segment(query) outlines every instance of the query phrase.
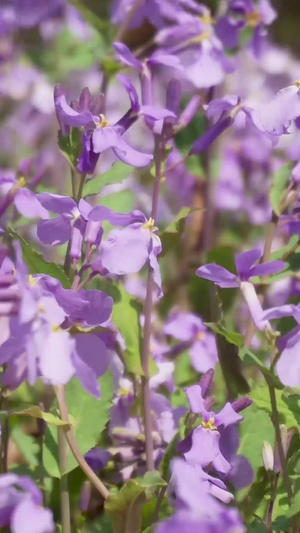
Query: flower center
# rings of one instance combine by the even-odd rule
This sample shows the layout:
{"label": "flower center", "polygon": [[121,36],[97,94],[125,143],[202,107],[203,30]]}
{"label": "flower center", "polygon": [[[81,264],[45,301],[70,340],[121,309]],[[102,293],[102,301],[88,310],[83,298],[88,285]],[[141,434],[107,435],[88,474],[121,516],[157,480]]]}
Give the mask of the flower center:
{"label": "flower center", "polygon": [[208,421],[202,421],[202,426],[204,429],[208,429],[212,431],[217,429],[217,428],[214,424],[215,420],[212,416]]}
{"label": "flower center", "polygon": [[54,323],[51,327],[51,330],[54,332],[56,332],[60,330],[61,329],[60,326]]}
{"label": "flower center", "polygon": [[196,339],[199,341],[203,340],[205,336],[205,333],[203,332],[198,332],[196,335]]}
{"label": "flower center", "polygon": [[154,219],[150,217],[148,221],[142,226],[142,229],[150,229],[152,231],[157,230],[155,229],[159,229],[158,228],[154,226],[155,222],[155,220]]}
{"label": "flower center", "polygon": [[24,176],[21,176],[17,181],[13,187],[12,191],[15,192],[22,188],[26,185],[26,180]]}
{"label": "flower center", "polygon": [[260,11],[253,11],[246,14],[245,17],[247,23],[250,28],[256,28],[259,24],[261,21],[261,16],[259,12]]}
{"label": "flower center", "polygon": [[110,121],[106,120],[104,113],[99,115],[100,121],[96,122],[96,126],[101,128],[102,130],[110,124]]}
{"label": "flower center", "polygon": [[215,24],[215,20],[210,14],[206,14],[199,17],[199,20],[205,24],[209,24],[211,25]]}
{"label": "flower center", "polygon": [[297,88],[300,88],[300,79],[298,79],[294,81],[294,86],[295,84]]}
{"label": "flower center", "polygon": [[36,279],[30,274],[28,277],[28,282],[29,286],[33,287],[37,287],[38,285],[38,283]]}

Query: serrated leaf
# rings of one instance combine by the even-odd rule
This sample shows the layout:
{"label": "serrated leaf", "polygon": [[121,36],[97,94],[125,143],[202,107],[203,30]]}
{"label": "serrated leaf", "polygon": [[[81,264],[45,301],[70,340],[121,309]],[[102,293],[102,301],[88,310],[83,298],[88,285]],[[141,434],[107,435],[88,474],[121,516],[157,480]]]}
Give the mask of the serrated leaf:
{"label": "serrated leaf", "polygon": [[145,489],[134,480],[129,480],[122,488],[118,494],[110,496],[105,505],[106,511],[112,521],[114,533],[140,533],[142,522],[142,506],[145,500]]}
{"label": "serrated leaf", "polygon": [[21,246],[23,259],[28,268],[30,274],[46,274],[60,281],[64,288],[71,288],[71,282],[66,275],[61,267],[52,262],[47,262],[40,253],[33,249],[28,242],[23,239],[20,235],[11,228],[8,228],[7,230],[10,236],[14,239],[18,239]]}
{"label": "serrated leaf", "polygon": [[[99,380],[101,391],[101,398],[100,400],[90,395],[82,386],[76,378],[72,378],[66,386],[66,401],[69,413],[76,421],[73,427],[75,438],[81,453],[84,454],[96,445],[99,438],[109,418],[109,410],[112,404],[113,387],[112,376],[108,370]],[[49,475],[55,477],[60,477],[58,461],[57,429],[50,426],[46,428],[43,450],[43,458],[44,466]],[[71,471],[78,465],[71,451],[68,448],[68,456],[66,473]]]}
{"label": "serrated leaf", "polygon": [[244,421],[240,425],[240,445],[237,453],[245,456],[250,462],[254,470],[263,465],[262,456],[262,447],[263,441],[268,440],[273,446],[275,435],[273,425],[269,416],[265,411],[258,409],[256,405],[253,404],[243,412]]}
{"label": "serrated leaf", "polygon": [[16,443],[20,452],[29,465],[35,468],[39,463],[38,455],[39,451],[39,445],[35,439],[30,435],[24,433],[21,428],[17,426],[12,430],[11,435],[12,440]]}
{"label": "serrated leaf", "polygon": [[117,162],[113,164],[111,169],[101,175],[95,177],[86,182],[83,191],[83,197],[94,195],[99,193],[105,186],[117,183],[120,183],[126,179],[135,168],[122,162]]}
{"label": "serrated leaf", "polygon": [[226,329],[223,325],[214,323],[205,323],[206,326],[210,328],[213,332],[219,334],[224,337],[225,337],[227,341],[239,347],[243,347],[243,337],[241,334]]}
{"label": "serrated leaf", "polygon": [[[294,395],[288,396],[284,390],[275,390],[278,411],[280,416],[280,421],[286,425],[288,429],[291,428],[299,427],[300,423],[300,399],[299,395]],[[270,414],[272,411],[268,387],[266,386],[258,386],[251,391],[250,396],[257,407],[264,410]]]}
{"label": "serrated leaf", "polygon": [[296,162],[292,161],[285,164],[275,173],[272,186],[270,192],[270,202],[273,209],[277,216],[281,216],[281,202],[285,192],[288,186],[291,173]]}

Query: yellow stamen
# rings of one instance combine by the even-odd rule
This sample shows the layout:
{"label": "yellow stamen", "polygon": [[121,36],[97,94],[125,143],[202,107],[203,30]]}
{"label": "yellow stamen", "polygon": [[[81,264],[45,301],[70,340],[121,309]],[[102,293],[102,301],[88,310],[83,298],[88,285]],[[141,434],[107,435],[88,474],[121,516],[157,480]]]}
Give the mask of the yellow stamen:
{"label": "yellow stamen", "polygon": [[215,20],[210,14],[206,14],[199,17],[199,20],[205,24],[211,24],[211,25],[215,24]]}
{"label": "yellow stamen", "polygon": [[157,230],[155,229],[159,229],[158,228],[154,226],[155,222],[155,220],[154,219],[150,217],[148,221],[142,226],[142,229],[150,229],[152,231]]}
{"label": "yellow stamen", "polygon": [[96,123],[96,126],[102,128],[102,129],[106,127],[110,124],[110,121],[107,121],[104,114],[101,114],[99,115],[100,121]]}
{"label": "yellow stamen", "polygon": [[208,429],[212,431],[217,429],[217,428],[214,424],[215,421],[213,417],[206,421],[208,422],[202,421],[202,425],[204,429]]}
{"label": "yellow stamen", "polygon": [[60,330],[61,329],[59,325],[55,324],[53,324],[51,328],[53,332],[56,332]]}
{"label": "yellow stamen", "polygon": [[13,187],[12,190],[14,192],[18,191],[19,189],[24,187],[26,184],[26,180],[24,176],[21,176],[17,181]]}
{"label": "yellow stamen", "polygon": [[259,12],[260,11],[253,11],[246,14],[245,17],[247,23],[250,28],[256,28],[261,21],[261,16]]}
{"label": "yellow stamen", "polygon": [[38,285],[38,281],[30,274],[28,277],[28,284],[32,287],[37,287]]}
{"label": "yellow stamen", "polygon": [[127,389],[123,387],[120,387],[118,391],[118,396],[123,397],[128,397],[130,393],[131,392]]}
{"label": "yellow stamen", "polygon": [[204,41],[209,39],[210,37],[210,33],[208,32],[204,32],[190,39],[188,42],[189,45],[202,43]]}
{"label": "yellow stamen", "polygon": [[294,81],[294,85],[296,85],[299,89],[300,87],[300,79],[298,79]]}

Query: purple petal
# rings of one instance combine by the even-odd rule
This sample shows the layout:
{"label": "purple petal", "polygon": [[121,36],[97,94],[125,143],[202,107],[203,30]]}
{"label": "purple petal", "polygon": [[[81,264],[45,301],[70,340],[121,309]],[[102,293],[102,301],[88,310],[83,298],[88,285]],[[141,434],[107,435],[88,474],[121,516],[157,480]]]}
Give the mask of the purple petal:
{"label": "purple petal", "polygon": [[167,118],[176,118],[176,115],[171,111],[169,109],[157,108],[153,106],[147,105],[142,105],[141,108],[141,113],[145,116],[153,119],[154,120],[161,120]]}
{"label": "purple petal", "polygon": [[214,369],[218,360],[218,356],[215,338],[214,339],[214,335],[205,331],[203,339],[195,341],[191,346],[189,351],[192,365],[197,372],[204,373],[211,369]]}
{"label": "purple petal", "polygon": [[149,256],[149,248],[151,241],[151,231],[131,226],[121,230],[114,230],[110,232],[107,240],[102,242],[101,251],[100,255],[103,267],[107,269],[109,273],[113,274],[122,275],[138,272],[145,264]]}
{"label": "purple petal", "polygon": [[281,354],[279,360],[276,365],[276,370],[279,378],[283,385],[291,387],[298,387],[300,384],[300,359],[299,355],[300,343],[300,328],[298,327],[291,331],[288,335],[283,337],[280,341],[284,345],[284,349]]}
{"label": "purple petal", "polygon": [[146,166],[150,164],[154,157],[150,154],[143,153],[136,150],[129,146],[123,138],[119,138],[117,145],[113,149],[117,157],[123,162],[129,165],[135,166],[137,168]]}
{"label": "purple petal", "polygon": [[25,497],[15,508],[12,514],[11,521],[11,529],[13,533],[53,533],[55,529],[52,513],[49,509],[45,509],[37,505],[29,498]]}
{"label": "purple petal", "polygon": [[52,193],[40,193],[36,195],[36,196],[39,201],[45,209],[57,214],[64,214],[71,213],[77,206],[76,202],[72,198]]}
{"label": "purple petal", "polygon": [[115,212],[104,206],[99,205],[93,208],[88,215],[88,219],[96,222],[108,220],[111,224],[116,225],[125,226],[132,223],[136,222],[140,222],[142,223],[146,222],[146,217],[141,211],[137,210],[127,213],[121,213]]}
{"label": "purple petal", "polygon": [[260,105],[252,114],[252,118],[255,125],[261,130],[269,133],[273,135],[281,135],[286,133],[293,119],[297,118],[300,114],[300,98],[299,89],[295,86],[289,86],[279,91],[273,99]]}
{"label": "purple petal", "polygon": [[162,51],[157,51],[146,61],[148,66],[162,65],[171,67],[182,71],[184,68],[180,61],[179,57],[175,55],[169,54]]}
{"label": "purple petal", "polygon": [[118,58],[122,63],[138,70],[142,71],[143,67],[141,62],[135,58],[129,49],[125,44],[118,42],[114,42],[113,45],[116,54]]}
{"label": "purple petal", "polygon": [[249,273],[249,277],[256,276],[262,276],[274,274],[285,268],[286,265],[284,261],[278,260],[274,261],[268,262],[267,263],[263,263],[252,268],[251,269]]}
{"label": "purple petal", "polygon": [[105,323],[110,317],[112,311],[113,303],[113,299],[105,293],[101,291],[97,290],[83,290],[78,293],[83,299],[89,303],[89,307],[85,310],[82,316],[82,320],[89,326],[96,326]]}
{"label": "purple petal", "polygon": [[233,118],[229,116],[221,117],[217,122],[201,135],[201,137],[196,141],[194,143],[190,151],[191,154],[198,154],[206,150],[211,145],[213,141],[223,133],[233,122]]}
{"label": "purple petal", "polygon": [[53,245],[61,245],[68,241],[71,237],[71,226],[70,221],[66,218],[61,215],[53,219],[49,220],[45,220],[39,223],[37,227],[37,234],[42,243]]}
{"label": "purple petal", "polygon": [[204,405],[204,399],[202,395],[202,391],[199,383],[191,386],[184,389],[190,406],[190,410],[194,413],[196,414],[200,413],[204,416],[207,412]]}
{"label": "purple petal", "polygon": [[188,341],[194,337],[195,337],[198,332],[207,330],[202,321],[197,315],[190,313],[185,313],[181,312],[173,311],[170,315],[165,323],[163,331],[165,335],[169,335],[175,338],[184,342]]}
{"label": "purple petal", "polygon": [[61,122],[68,126],[75,127],[79,127],[86,126],[93,122],[93,117],[92,113],[88,110],[84,111],[80,113],[71,108],[67,103],[65,95],[59,95],[55,100],[55,105],[56,111]]}
{"label": "purple petal", "polygon": [[271,25],[277,17],[277,14],[275,10],[271,4],[269,0],[259,0],[259,10],[263,23],[267,25]]}
{"label": "purple petal", "polygon": [[226,474],[230,471],[231,467],[230,463],[227,461],[221,453],[219,447],[220,434],[216,431],[212,431],[208,429],[204,429],[202,426],[198,426],[192,433],[192,447],[188,452],[184,454],[186,460],[192,464],[198,464],[203,468],[207,467],[211,462],[218,472]]}
{"label": "purple petal", "polygon": [[244,281],[242,281],[240,287],[249,309],[252,318],[256,326],[259,330],[271,329],[270,323],[266,320],[265,320],[262,307],[257,295],[254,287],[252,283]]}
{"label": "purple petal", "polygon": [[110,126],[104,128],[98,127],[94,131],[92,137],[93,145],[93,149],[95,153],[100,153],[110,148],[114,147],[118,145],[120,141],[120,136],[114,128]]}
{"label": "purple petal", "polygon": [[233,274],[226,269],[218,265],[211,263],[213,264],[207,264],[197,269],[196,273],[198,276],[213,282],[223,288],[231,288],[238,287],[239,285],[237,276]]}
{"label": "purple petal", "polygon": [[44,208],[38,200],[35,194],[28,189],[24,188],[18,191],[15,197],[14,202],[17,209],[22,215],[28,218],[39,218],[48,219],[49,217],[47,210]]}
{"label": "purple petal", "polygon": [[250,463],[247,458],[242,455],[236,455],[230,461],[232,468],[228,475],[228,478],[235,488],[239,490],[248,486],[252,484],[254,479],[254,474],[253,469]]}
{"label": "purple petal", "polygon": [[151,268],[153,272],[153,278],[155,283],[158,288],[158,297],[160,298],[162,295],[162,283],[159,265],[157,258],[157,256],[161,251],[162,250],[161,246],[161,242],[158,236],[154,234],[152,234],[152,238],[151,247],[149,254],[149,263]]}
{"label": "purple petal", "polygon": [[283,317],[292,316],[293,316],[298,323],[300,323],[300,308],[297,306],[291,304],[287,304],[282,306],[271,308],[263,312],[263,318],[267,320],[274,319],[278,319]]}
{"label": "purple petal", "polygon": [[60,329],[54,331],[50,330],[46,338],[43,337],[43,341],[40,342],[39,350],[40,362],[40,368],[43,378],[55,385],[61,384],[65,384],[70,380],[74,373],[74,366],[72,360],[71,355],[74,350],[74,345],[75,341],[70,336],[68,332]]}
{"label": "purple petal", "polygon": [[217,426],[222,426],[225,428],[229,426],[237,423],[244,419],[243,418],[243,417],[237,414],[229,402],[227,402],[220,412],[215,415],[215,422]]}
{"label": "purple petal", "polygon": [[241,280],[247,280],[249,276],[248,274],[249,270],[253,267],[254,263],[260,259],[262,254],[259,249],[254,249],[236,255],[235,262],[238,274]]}
{"label": "purple petal", "polygon": [[140,111],[139,98],[137,92],[133,84],[130,79],[126,76],[122,74],[118,74],[117,76],[119,80],[120,80],[128,94],[130,100],[131,106],[131,110],[136,113]]}

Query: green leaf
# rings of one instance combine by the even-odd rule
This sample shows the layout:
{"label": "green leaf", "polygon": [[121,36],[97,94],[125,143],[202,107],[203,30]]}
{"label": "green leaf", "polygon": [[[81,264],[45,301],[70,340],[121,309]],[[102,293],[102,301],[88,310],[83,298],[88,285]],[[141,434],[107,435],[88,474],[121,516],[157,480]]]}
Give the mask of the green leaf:
{"label": "green leaf", "polygon": [[[285,424],[289,430],[289,428],[298,428],[300,424],[300,399],[299,395],[293,395],[289,396],[282,390],[275,390],[278,411],[280,416],[280,422]],[[251,391],[250,396],[257,407],[266,411],[270,414],[272,412],[268,386],[258,386]]]}
{"label": "green leaf", "polygon": [[291,518],[292,517],[300,512],[300,493],[298,492],[295,496],[294,501],[289,509],[286,514],[287,518]]}
{"label": "green leaf", "polygon": [[288,186],[291,173],[295,164],[294,160],[283,165],[275,174],[271,188],[270,193],[270,202],[273,209],[277,216],[281,216],[281,203],[285,192]]}
{"label": "green leaf", "polygon": [[[65,427],[69,427],[69,424],[65,422],[58,417],[51,413],[42,411],[42,409],[38,406],[29,406],[22,409],[17,409],[9,411],[10,416],[16,415],[21,416],[29,416],[29,417],[42,419],[49,424],[55,426]],[[74,420],[71,415],[70,421],[73,426]],[[0,412],[1,415],[4,412]]]}
{"label": "green leaf", "polygon": [[255,364],[259,369],[264,376],[278,389],[283,389],[283,386],[279,380],[269,368],[265,367],[263,363],[250,349],[245,347],[241,347],[239,351],[241,358],[245,364]]}
{"label": "green leaf", "polygon": [[177,356],[176,361],[174,375],[174,379],[177,386],[182,387],[189,385],[196,382],[199,378],[199,373],[192,367],[191,363],[191,359],[188,351],[187,351]]}
{"label": "green leaf", "polygon": [[66,136],[62,134],[61,130],[58,131],[58,144],[60,151],[69,163],[73,169],[76,169],[77,161],[80,153],[81,147],[81,133],[77,128],[72,128],[70,135]]}
{"label": "green leaf", "polygon": [[271,253],[270,260],[280,260],[284,259],[286,255],[287,255],[292,251],[294,250],[297,245],[299,241],[299,236],[297,235],[292,235],[287,244],[283,247]]}
{"label": "green leaf", "polygon": [[18,426],[12,430],[11,435],[12,440],[16,443],[20,452],[24,458],[30,466],[34,467],[38,466],[39,462],[38,456],[39,450],[39,445],[35,439],[30,435],[27,434]]}
{"label": "green leaf", "polygon": [[262,410],[259,410],[256,405],[252,404],[243,413],[244,420],[240,426],[240,445],[237,453],[245,456],[250,462],[254,470],[263,465],[262,456],[262,447],[263,441],[268,440],[273,446],[275,435],[273,425],[268,414]]}
{"label": "green leaf", "polygon": [[106,512],[112,521],[114,533],[140,533],[142,524],[142,507],[147,498],[151,497],[156,488],[168,485],[161,477],[158,471],[152,471],[146,473],[143,477],[139,477],[129,481],[122,487],[118,494],[111,494],[105,505]]}
{"label": "green leaf", "polygon": [[130,190],[124,190],[101,198],[101,205],[108,207],[113,210],[123,213],[127,213],[133,209],[135,205],[135,198],[134,193]]}
{"label": "green leaf", "polygon": [[130,479],[122,488],[118,494],[110,496],[105,505],[106,512],[110,518],[113,525],[113,529],[114,533],[140,533],[142,522],[142,506],[146,498],[145,495],[145,489],[139,485],[136,481]]}
{"label": "green leaf", "polygon": [[31,247],[29,243],[23,239],[20,235],[11,228],[8,228],[7,231],[13,239],[18,239],[20,243],[22,251],[23,259],[27,266],[30,274],[46,274],[53,277],[60,281],[64,288],[71,288],[71,282],[68,278],[64,272],[62,268],[54,263],[45,261],[42,255]]}
{"label": "green leaf", "polygon": [[214,333],[219,334],[226,338],[227,341],[239,347],[243,347],[243,337],[241,334],[226,329],[223,325],[214,323],[205,323],[205,325],[211,329]]}
{"label": "green leaf", "polygon": [[179,243],[182,234],[184,230],[186,218],[192,211],[189,207],[183,207],[176,216],[171,224],[159,235],[161,240],[162,246],[162,256],[166,255],[169,250],[177,247]]}
{"label": "green leaf", "polygon": [[89,196],[97,194],[106,186],[111,184],[120,183],[126,179],[135,168],[122,162],[118,162],[114,163],[111,169],[101,175],[95,177],[86,182],[83,191],[83,196]]}
{"label": "green leaf", "polygon": [[112,314],[112,321],[120,332],[126,344],[126,348],[123,354],[127,371],[137,375],[143,375],[140,356],[141,348],[140,315],[142,311],[141,305],[126,291],[123,285],[119,284],[118,286],[115,285],[110,288],[109,293],[113,298],[114,302]]}
{"label": "green leaf", "polygon": [[170,477],[170,464],[173,458],[177,456],[178,455],[177,448],[180,438],[179,433],[176,433],[172,439],[169,443],[166,449],[161,462],[160,465],[160,471],[163,478],[163,479],[168,480]]}
{"label": "green leaf", "polygon": [[[76,378],[72,378],[66,386],[66,401],[69,413],[76,420],[73,429],[76,441],[80,450],[83,455],[98,443],[97,442],[109,418],[109,410],[112,404],[113,386],[111,373],[108,370],[99,380],[101,391],[101,398],[100,400],[89,394],[82,386]],[[55,477],[60,477],[58,461],[57,429],[50,426],[46,428],[43,450],[43,458],[44,466],[49,475]],[[77,463],[71,451],[68,448],[68,456],[66,472],[70,472],[77,467]]]}

